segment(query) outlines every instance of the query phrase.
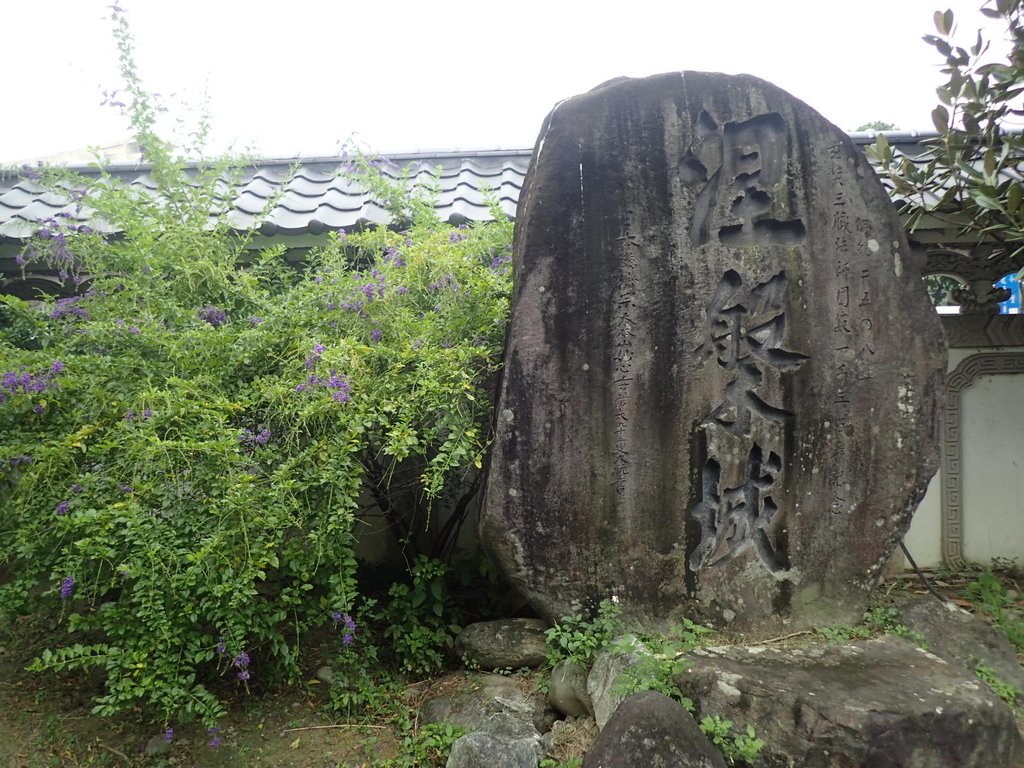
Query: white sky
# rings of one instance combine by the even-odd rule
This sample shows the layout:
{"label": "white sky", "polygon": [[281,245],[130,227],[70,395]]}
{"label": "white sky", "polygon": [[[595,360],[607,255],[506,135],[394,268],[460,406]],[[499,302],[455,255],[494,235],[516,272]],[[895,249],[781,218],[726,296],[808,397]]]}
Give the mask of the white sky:
{"label": "white sky", "polygon": [[[977,10],[983,0],[684,0],[576,1],[410,0],[121,0],[135,37],[139,70],[148,89],[196,104],[208,90],[214,129],[214,148],[252,148],[264,156],[335,154],[339,142],[352,136],[369,149],[382,152],[427,149],[482,149],[531,147],[545,115],[557,101],[620,75],[640,76],[685,69],[754,74],[789,90],[845,130],[874,119],[894,122],[901,128],[931,130],[930,114],[941,79],[938,54],[920,38],[933,32],[933,10],[952,7],[967,43],[986,20]],[[130,133],[116,110],[100,106],[103,90],[120,88],[107,0],[0,0],[0,27],[5,41],[0,128],[0,163],[122,140]]]}

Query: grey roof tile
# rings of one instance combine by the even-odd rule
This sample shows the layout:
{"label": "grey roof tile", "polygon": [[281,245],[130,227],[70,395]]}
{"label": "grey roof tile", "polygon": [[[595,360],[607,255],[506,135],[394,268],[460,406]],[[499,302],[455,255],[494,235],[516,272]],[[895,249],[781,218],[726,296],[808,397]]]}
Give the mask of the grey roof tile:
{"label": "grey roof tile", "polygon": [[[269,160],[225,173],[217,187],[215,207],[226,212],[228,223],[239,231],[259,227],[264,234],[300,235],[385,223],[390,219],[385,208],[354,178],[344,173],[352,162],[345,157]],[[450,221],[486,221],[492,217],[486,198],[496,196],[502,213],[513,218],[531,157],[530,149],[480,152],[423,153],[390,157],[379,164],[381,172],[397,180],[405,174],[416,186],[437,188],[436,208],[440,217]],[[80,223],[87,222],[97,231],[111,232],[87,207],[81,210],[66,194],[47,190],[31,179],[21,178],[17,171],[0,172],[0,238],[25,239],[39,224],[62,210]],[[141,194],[153,194],[158,187],[148,167],[136,165],[110,166],[107,172]],[[895,151],[913,158],[921,152],[923,137],[915,133],[886,133]],[[852,134],[853,142],[862,146],[874,142],[874,133]],[[94,168],[75,168],[83,176],[96,178],[98,171]],[[198,176],[198,168],[188,170]]]}

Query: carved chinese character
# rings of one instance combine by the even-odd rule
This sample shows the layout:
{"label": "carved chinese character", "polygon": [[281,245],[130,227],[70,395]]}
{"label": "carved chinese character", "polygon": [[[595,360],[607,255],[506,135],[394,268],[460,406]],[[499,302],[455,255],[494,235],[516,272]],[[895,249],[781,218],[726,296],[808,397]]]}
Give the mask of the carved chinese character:
{"label": "carved chinese character", "polygon": [[761,364],[779,371],[793,371],[807,359],[805,355],[780,348],[786,331],[783,303],[786,282],[784,271],[756,286],[745,297],[742,291],[742,277],[733,270],[727,270],[707,308],[707,340],[694,351],[716,358],[721,367],[735,374],[725,388],[725,401],[714,409],[706,423],[714,423],[736,435],[749,435],[752,413],[772,421],[782,421],[792,415],[790,411],[768,404],[757,392],[763,380]]}
{"label": "carved chinese character", "polygon": [[746,464],[742,485],[720,491],[721,467],[714,459],[707,460],[702,475],[702,498],[690,513],[701,526],[701,540],[691,555],[689,563],[691,570],[698,571],[706,566],[730,560],[752,546],[766,567],[775,573],[787,567],[783,547],[775,545],[769,529],[778,510],[777,506],[768,494],[782,468],[781,456],[770,450],[766,459],[761,447],[755,443],[751,448]]}
{"label": "carved chinese character", "polygon": [[717,233],[719,242],[725,245],[742,247],[762,244],[793,245],[803,241],[806,231],[801,219],[781,220],[772,216],[774,188],[783,180],[788,151],[786,125],[778,113],[763,114],[744,121],[726,123],[721,132],[705,111],[701,116],[704,128],[703,141],[713,135],[721,135],[722,160],[719,168],[708,178],[704,165],[690,152],[681,164],[680,172],[684,182],[691,184],[706,180],[695,201],[691,240],[696,245],[705,245],[714,237],[713,219],[722,218]]}

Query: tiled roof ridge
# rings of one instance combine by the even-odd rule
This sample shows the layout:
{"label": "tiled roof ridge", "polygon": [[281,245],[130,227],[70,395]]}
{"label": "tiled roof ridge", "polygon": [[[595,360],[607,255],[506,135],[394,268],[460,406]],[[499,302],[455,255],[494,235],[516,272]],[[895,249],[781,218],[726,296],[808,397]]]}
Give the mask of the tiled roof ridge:
{"label": "tiled roof ridge", "polygon": [[[239,156],[226,164],[214,190],[217,207],[235,230],[287,235],[321,235],[328,231],[388,223],[390,217],[386,207],[347,169],[358,161],[354,153],[325,156],[262,158]],[[533,151],[526,148],[500,149],[440,150],[364,155],[384,175],[396,180],[407,177],[415,187],[436,189],[435,209],[451,223],[491,220],[492,214],[486,195],[494,196],[505,216],[514,217]],[[31,180],[31,169],[0,169],[0,241],[23,241],[56,215],[105,233],[117,231],[104,222],[91,220],[87,197],[80,204]],[[155,195],[158,186],[152,175],[152,164],[115,162],[102,165],[61,166],[71,173],[93,178],[103,172],[138,190]],[[928,143],[940,138],[937,132],[909,131],[865,131],[846,134],[857,147],[867,147],[883,134],[897,153],[915,160]],[[219,162],[197,160],[181,164],[188,177],[218,169]],[[211,227],[218,212],[211,210]]]}
{"label": "tiled roof ridge", "polygon": [[[398,161],[414,162],[418,161],[456,159],[471,160],[475,158],[520,157],[532,155],[533,148],[518,148],[500,149],[414,151],[390,153],[368,153],[364,156],[371,160],[378,159],[394,163]],[[294,165],[305,167],[321,165],[340,166],[352,161],[355,155],[349,154],[277,156],[264,157],[240,155],[236,157],[230,157],[226,167],[233,169],[252,168],[290,167]],[[64,164],[53,164],[53,166],[71,172],[85,174],[98,173],[100,168],[111,173],[152,171],[152,164],[142,161],[111,161],[98,166],[97,162]],[[213,159],[195,159],[182,162],[181,167],[185,170],[210,169],[218,164],[221,158]],[[15,165],[0,165],[0,178],[6,175],[19,175],[24,167],[35,167],[31,164]]]}

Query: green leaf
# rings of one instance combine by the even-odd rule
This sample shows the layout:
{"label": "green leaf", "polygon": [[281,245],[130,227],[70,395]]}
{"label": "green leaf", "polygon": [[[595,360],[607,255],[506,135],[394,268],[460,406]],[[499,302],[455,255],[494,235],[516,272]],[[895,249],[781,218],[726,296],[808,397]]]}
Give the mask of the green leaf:
{"label": "green leaf", "polygon": [[1007,191],[1007,209],[1011,214],[1015,214],[1020,208],[1022,197],[1021,181],[1012,180]]}
{"label": "green leaf", "polygon": [[931,116],[933,123],[937,131],[941,134],[947,134],[949,127],[949,113],[947,109],[941,105],[938,106],[932,111]]}
{"label": "green leaf", "polygon": [[934,11],[933,19],[936,29],[941,36],[949,36],[951,32],[954,18],[952,10],[948,9],[945,11]]}

